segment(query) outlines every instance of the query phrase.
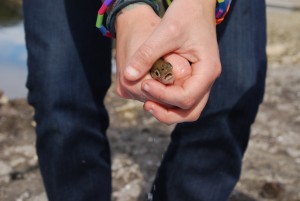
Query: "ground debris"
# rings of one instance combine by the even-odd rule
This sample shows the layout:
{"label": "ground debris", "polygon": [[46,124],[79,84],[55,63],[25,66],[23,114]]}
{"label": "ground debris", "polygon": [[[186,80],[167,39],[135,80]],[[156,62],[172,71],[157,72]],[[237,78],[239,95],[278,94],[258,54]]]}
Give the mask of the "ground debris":
{"label": "ground debris", "polygon": [[274,199],[278,199],[283,194],[284,190],[284,186],[283,184],[279,182],[274,181],[272,182],[268,182],[264,183],[261,189],[260,195],[264,198]]}

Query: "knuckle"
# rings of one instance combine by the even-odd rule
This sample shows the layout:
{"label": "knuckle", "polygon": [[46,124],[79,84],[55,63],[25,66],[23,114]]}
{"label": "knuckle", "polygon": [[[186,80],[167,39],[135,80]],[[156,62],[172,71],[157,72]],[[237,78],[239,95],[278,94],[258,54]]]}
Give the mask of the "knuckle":
{"label": "knuckle", "polygon": [[146,65],[151,65],[151,60],[153,53],[153,48],[148,45],[145,45],[141,46],[137,53],[137,57],[141,63],[145,64]]}
{"label": "knuckle", "polygon": [[175,123],[168,118],[165,119],[161,120],[161,122],[168,126],[169,126]]}
{"label": "knuckle", "polygon": [[198,107],[193,110],[190,116],[191,117],[190,120],[192,122],[197,121],[200,117],[202,113],[203,109],[202,105],[201,107]]}
{"label": "knuckle", "polygon": [[170,126],[176,123],[172,122],[164,122],[165,125]]}
{"label": "knuckle", "polygon": [[201,114],[197,115],[193,115],[190,119],[189,121],[192,122],[197,121],[199,119],[200,115]]}
{"label": "knuckle", "polygon": [[119,89],[121,88],[117,88],[116,90],[116,94],[120,97],[123,97],[123,92]]}
{"label": "knuckle", "polygon": [[179,24],[175,21],[170,21],[167,26],[166,29],[167,27],[168,34],[174,37],[178,36],[179,32],[180,33],[179,29],[180,31]]}
{"label": "knuckle", "polygon": [[190,116],[188,121],[191,122],[197,121],[200,117],[201,113],[202,112],[196,112],[198,113],[194,113]]}
{"label": "knuckle", "polygon": [[156,95],[156,99],[161,101],[166,100],[165,95],[164,97],[164,93],[158,93],[153,95]]}
{"label": "knuckle", "polygon": [[217,78],[221,75],[222,69],[221,63],[219,59],[217,62],[216,60],[215,69],[215,77]]}
{"label": "knuckle", "polygon": [[116,92],[117,95],[121,98],[127,99],[128,97],[125,92],[120,88],[122,87],[117,87]]}
{"label": "knuckle", "polygon": [[181,106],[179,106],[183,109],[188,109],[192,107],[193,107],[194,103],[195,105],[195,100],[189,96],[186,96],[182,102],[181,101]]}
{"label": "knuckle", "polygon": [[156,116],[156,118],[158,121],[163,123],[167,125],[172,125],[171,119],[167,117],[169,116],[165,115],[160,114]]}

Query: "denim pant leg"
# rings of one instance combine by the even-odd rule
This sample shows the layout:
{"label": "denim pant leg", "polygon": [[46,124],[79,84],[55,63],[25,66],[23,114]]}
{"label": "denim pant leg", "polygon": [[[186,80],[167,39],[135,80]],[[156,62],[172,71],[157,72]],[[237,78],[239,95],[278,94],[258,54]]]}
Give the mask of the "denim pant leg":
{"label": "denim pant leg", "polygon": [[28,68],[29,72],[27,86],[29,90],[28,100],[35,110],[35,119],[37,123],[37,140],[36,144],[40,168],[48,197],[50,201],[109,201],[111,197],[111,184],[110,151],[105,132],[108,126],[108,115],[103,103],[103,99],[111,82],[111,41],[103,37],[95,27],[95,21],[101,1],[61,0],[23,0],[26,37],[28,53]]}
{"label": "denim pant leg", "polygon": [[192,123],[184,123],[177,125],[171,137],[171,141],[158,172],[148,200],[161,201],[226,201],[240,176],[242,158],[249,139],[250,127],[254,120],[263,96],[266,70],[266,58],[265,49],[266,43],[265,2],[261,0],[238,0],[233,2],[230,13],[223,24],[218,26],[218,36],[222,66],[222,74],[213,86],[208,103],[199,120]]}

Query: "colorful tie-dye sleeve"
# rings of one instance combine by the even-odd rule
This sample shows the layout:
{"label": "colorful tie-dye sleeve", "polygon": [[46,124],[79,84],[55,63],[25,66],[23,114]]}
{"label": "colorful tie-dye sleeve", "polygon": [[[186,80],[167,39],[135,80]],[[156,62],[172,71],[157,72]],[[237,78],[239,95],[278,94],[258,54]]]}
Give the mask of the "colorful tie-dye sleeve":
{"label": "colorful tie-dye sleeve", "polygon": [[[110,10],[113,14],[112,10],[118,6],[119,4],[118,10],[124,8],[119,5],[124,5],[123,6],[125,7],[130,4],[139,2],[143,2],[149,4],[155,11],[157,14],[159,11],[159,7],[157,3],[157,0],[102,0],[102,4],[98,11],[98,13],[96,22],[96,26],[104,36],[111,38],[115,35],[114,31],[110,30],[107,29],[103,24],[104,17],[105,13],[110,13]],[[114,24],[114,21],[112,19],[111,24],[109,25]]]}
{"label": "colorful tie-dye sleeve", "polygon": [[216,11],[216,24],[220,24],[224,19],[226,15],[229,10],[231,4],[231,0],[217,0]]}

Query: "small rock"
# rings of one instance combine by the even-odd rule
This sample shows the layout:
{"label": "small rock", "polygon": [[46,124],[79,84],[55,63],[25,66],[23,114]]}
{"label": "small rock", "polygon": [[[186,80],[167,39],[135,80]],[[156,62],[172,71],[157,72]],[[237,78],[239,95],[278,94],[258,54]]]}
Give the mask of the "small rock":
{"label": "small rock", "polygon": [[41,194],[33,197],[31,200],[32,201],[48,201],[47,197],[45,192]]}
{"label": "small rock", "polygon": [[293,148],[287,148],[286,150],[289,155],[294,158],[300,158],[300,150]]}
{"label": "small rock", "polygon": [[[296,123],[300,123],[300,115],[296,117],[292,120]],[[299,92],[299,94],[300,94],[300,93]],[[300,95],[299,96],[300,98]]]}
{"label": "small rock", "polygon": [[4,133],[0,133],[0,142],[4,141],[6,138],[5,134]]}
{"label": "small rock", "polygon": [[133,198],[138,198],[138,197],[141,193],[142,192],[141,183],[139,180],[133,180],[133,181],[126,185],[125,188],[126,189],[128,194]]}
{"label": "small rock", "polygon": [[10,179],[11,181],[22,180],[25,178],[24,172],[19,171],[15,171],[10,174]]}
{"label": "small rock", "polygon": [[31,121],[31,123],[30,123],[32,127],[36,128],[35,127],[37,126],[36,121]]}
{"label": "small rock", "polygon": [[36,155],[35,147],[32,145],[22,145],[24,146],[19,146],[14,149],[14,151],[15,153],[24,155],[24,156],[32,158],[33,157]]}
{"label": "small rock", "polygon": [[0,90],[0,106],[3,105],[7,104],[9,101],[8,97],[5,96],[3,92],[3,91]]}
{"label": "small rock", "polygon": [[127,103],[121,106],[115,108],[115,111],[118,112],[124,112],[130,110],[136,109],[140,107],[141,107],[142,104],[138,102],[129,100]]}
{"label": "small rock", "polygon": [[139,167],[140,166],[133,161],[132,162],[131,158],[126,155],[122,154],[118,155],[116,155],[113,159],[112,167],[113,185],[114,191],[113,196],[113,200],[116,201],[130,201],[137,200],[144,188],[144,179]]}
{"label": "small rock", "polygon": [[28,161],[28,165],[32,166],[36,166],[38,163],[38,158],[36,154],[35,156]]}
{"label": "small rock", "polygon": [[24,193],[20,195],[20,197],[15,200],[17,201],[23,201],[28,200],[29,197],[30,199],[30,193],[27,191],[25,192]]}
{"label": "small rock", "polygon": [[267,54],[270,56],[280,56],[284,54],[285,52],[286,54],[287,48],[285,45],[279,44],[271,44],[273,45],[268,45],[267,48]]}
{"label": "small rock", "polygon": [[262,187],[260,194],[263,198],[274,199],[278,198],[282,195],[284,191],[284,187],[283,184],[273,181],[275,182],[266,182]]}
{"label": "small rock", "polygon": [[10,166],[14,168],[20,165],[25,163],[26,161],[26,159],[22,157],[17,157],[19,158],[16,158],[11,161],[10,162]]}
{"label": "small rock", "polygon": [[124,114],[124,118],[129,119],[135,119],[136,117],[136,113],[135,112],[128,111],[124,112],[123,116]]}
{"label": "small rock", "polygon": [[0,161],[0,184],[3,183],[9,183],[10,181],[10,173],[12,172],[12,168],[9,165],[2,161]]}
{"label": "small rock", "polygon": [[126,185],[120,190],[113,194],[114,199],[118,201],[122,201],[126,200],[130,201],[133,200],[137,200],[137,199],[140,195],[142,191],[142,188],[139,180],[134,180],[132,181]]}
{"label": "small rock", "polygon": [[9,175],[12,171],[12,169],[9,165],[2,161],[0,161],[0,178],[2,176]]}

